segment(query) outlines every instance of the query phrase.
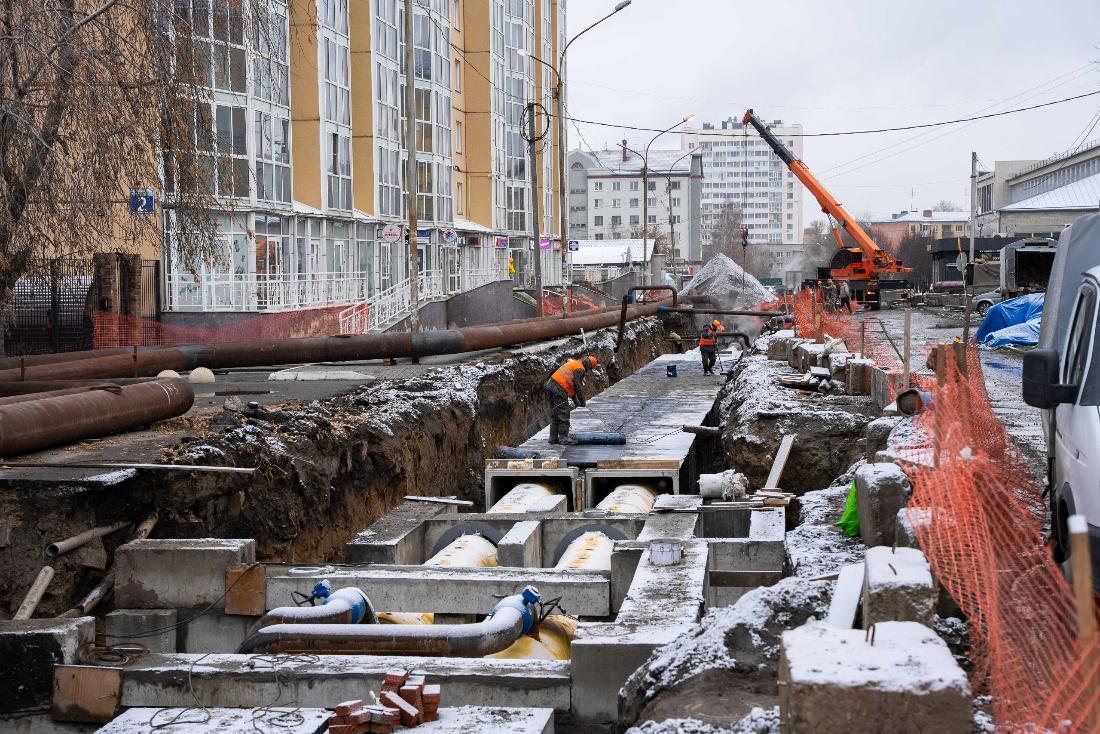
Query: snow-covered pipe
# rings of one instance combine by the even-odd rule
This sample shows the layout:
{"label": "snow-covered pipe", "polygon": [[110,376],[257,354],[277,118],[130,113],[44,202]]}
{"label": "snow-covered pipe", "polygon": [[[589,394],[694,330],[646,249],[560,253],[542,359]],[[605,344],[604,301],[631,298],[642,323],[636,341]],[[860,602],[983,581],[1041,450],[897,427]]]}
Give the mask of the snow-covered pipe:
{"label": "snow-covered pipe", "polygon": [[541,597],[534,587],[528,586],[520,593],[501,600],[484,621],[471,624],[423,625],[295,624],[278,624],[263,628],[244,641],[237,652],[244,654],[267,653],[330,653],[396,655],[435,655],[459,657],[483,657],[507,649],[519,638],[533,629],[537,621],[537,605]]}
{"label": "snow-covered pipe", "polygon": [[521,637],[507,649],[486,657],[501,659],[556,660],[571,660],[571,642],[579,625],[579,620],[563,615],[550,615],[540,623],[532,633]]}
{"label": "snow-covered pipe", "polygon": [[658,496],[657,492],[646,486],[635,484],[624,484],[617,487],[596,505],[597,509],[619,514],[648,514],[652,509]]}
{"label": "snow-covered pipe", "polygon": [[582,534],[573,540],[566,548],[561,557],[555,565],[555,569],[576,569],[610,571],[611,567],[611,557],[614,541],[601,531],[591,531]]}
{"label": "snow-covered pipe", "polygon": [[515,486],[504,495],[489,509],[487,513],[524,513],[537,503],[555,494],[552,488],[544,484],[529,482],[523,482]]}
{"label": "snow-covered pipe", "polygon": [[335,623],[358,624],[376,624],[378,620],[369,599],[363,591],[356,587],[347,587],[338,590],[329,595],[321,606],[291,606],[275,608],[267,613],[251,626],[245,638],[249,638],[259,630],[270,626],[289,623],[298,624],[328,624]]}

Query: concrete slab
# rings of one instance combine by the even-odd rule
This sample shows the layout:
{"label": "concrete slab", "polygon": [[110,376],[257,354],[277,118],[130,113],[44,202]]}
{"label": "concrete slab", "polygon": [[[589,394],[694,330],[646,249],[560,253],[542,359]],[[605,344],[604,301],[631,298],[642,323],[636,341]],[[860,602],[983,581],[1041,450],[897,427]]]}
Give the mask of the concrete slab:
{"label": "concrete slab", "polygon": [[98,730],[95,734],[144,734],[161,729],[168,731],[185,731],[191,734],[255,734],[261,732],[277,731],[281,734],[316,734],[327,730],[327,722],[333,712],[320,708],[281,707],[261,709],[249,708],[131,708]]}
{"label": "concrete slab", "polygon": [[80,647],[95,640],[95,620],[92,616],[68,619],[0,620],[0,659],[7,661],[0,669],[0,702],[0,714],[46,710],[51,707],[54,685],[53,666],[59,664],[75,664]]}
{"label": "concrete slab", "polygon": [[505,535],[497,545],[498,565],[502,567],[513,567],[536,568],[542,567],[541,544],[541,524],[537,521],[524,521],[515,524]]}
{"label": "concrete slab", "polygon": [[133,643],[143,644],[153,653],[173,653],[177,651],[177,609],[116,609],[105,616],[106,645]]}
{"label": "concrete slab", "polygon": [[972,729],[970,692],[967,679],[946,645],[931,629],[912,622],[888,622],[877,625],[873,643],[863,630],[840,629],[823,622],[813,622],[782,634],[780,672],[780,725],[787,734],[878,734],[885,730],[918,734],[968,734]]}
{"label": "concrete slab", "polygon": [[501,597],[517,593],[528,584],[535,585],[546,598],[563,597],[563,604],[573,615],[601,617],[610,614],[610,574],[605,572],[570,570],[498,568],[458,568],[407,566],[331,566],[323,568],[269,565],[267,569],[267,609],[295,604],[291,591],[310,591],[321,579],[329,579],[333,589],[355,586],[365,591],[376,609],[391,612],[432,612],[450,614],[487,614]]}
{"label": "concrete slab", "polygon": [[937,597],[937,592],[927,560],[922,552],[911,548],[878,546],[868,549],[865,559],[863,594],[863,620],[865,629],[874,624],[891,621],[913,621],[930,626]]}
{"label": "concrete slab", "polygon": [[304,707],[326,707],[345,700],[362,699],[366,691],[379,689],[387,669],[424,670],[431,682],[441,684],[447,704],[452,706],[529,707],[568,711],[570,704],[569,662],[549,661],[392,656],[313,656],[187,655],[147,655],[122,670],[122,705],[127,707],[194,706],[196,698],[209,707],[253,707],[258,702],[285,700]]}
{"label": "concrete slab", "polygon": [[[254,617],[231,615],[210,611],[178,628],[178,651],[184,653],[218,653],[235,651],[244,640],[248,629],[259,617]],[[180,610],[179,615],[181,619],[189,619],[202,610]]]}
{"label": "concrete slab", "polygon": [[228,568],[255,562],[255,541],[251,539],[148,539],[129,542],[117,548],[115,558],[116,567],[115,602],[119,608],[158,609],[199,607],[214,604],[217,609],[224,609],[225,575]]}
{"label": "concrete slab", "polygon": [[[499,499],[518,484],[526,482],[543,483],[548,485],[565,497],[567,502],[564,511],[573,511],[580,500],[580,476],[577,468],[567,466],[551,468],[537,467],[534,460],[516,460],[506,462],[506,466],[487,466],[485,472],[485,509],[492,507]],[[489,460],[493,464],[500,464],[501,460]]]}
{"label": "concrete slab", "polygon": [[450,512],[454,509],[442,504],[419,502],[404,502],[371,525],[368,529],[360,533],[346,545],[346,559],[348,563],[378,563],[412,565],[421,563],[427,558],[424,554],[424,520],[439,515]]}
{"label": "concrete slab", "polygon": [[864,544],[870,547],[878,545],[893,545],[895,540],[895,529],[898,511],[906,505],[913,491],[905,473],[896,463],[874,463],[861,466],[855,473],[856,497],[860,521],[860,534]]}

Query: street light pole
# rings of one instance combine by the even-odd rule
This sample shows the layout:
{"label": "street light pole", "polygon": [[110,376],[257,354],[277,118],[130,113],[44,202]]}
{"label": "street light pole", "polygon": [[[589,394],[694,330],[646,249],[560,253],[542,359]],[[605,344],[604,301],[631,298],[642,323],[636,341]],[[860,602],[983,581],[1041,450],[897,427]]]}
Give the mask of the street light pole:
{"label": "street light pole", "polygon": [[415,84],[414,61],[413,0],[405,0],[404,9],[406,84],[406,94],[405,98],[407,163],[406,178],[409,254],[409,283],[411,312],[410,321],[410,331],[418,333],[421,329],[419,309],[419,261],[417,227],[417,169],[415,135]]}
{"label": "street light pole", "polygon": [[648,183],[648,155],[651,145],[664,134],[694,119],[694,114],[689,114],[671,126],[661,131],[648,142],[644,150],[642,166],[643,194],[643,253],[644,282],[648,284],[650,280],[649,270],[650,266],[650,256],[648,244],[648,196],[649,192]]}
{"label": "street light pole", "polygon": [[534,270],[535,282],[534,286],[536,302],[536,314],[540,317],[544,315],[542,266],[541,255],[540,216],[537,166],[536,107],[536,102],[528,102],[526,109],[527,115],[527,135],[530,175],[532,194],[531,199],[532,207],[532,225],[534,244]]}

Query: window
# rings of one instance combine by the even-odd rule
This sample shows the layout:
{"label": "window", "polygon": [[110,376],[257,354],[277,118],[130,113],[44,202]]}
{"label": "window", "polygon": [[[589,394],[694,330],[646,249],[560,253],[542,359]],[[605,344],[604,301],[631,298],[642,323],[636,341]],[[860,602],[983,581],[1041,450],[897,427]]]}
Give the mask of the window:
{"label": "window", "polygon": [[454,153],[463,153],[463,141],[464,127],[462,121],[455,121],[455,130]]}
{"label": "window", "polygon": [[593,222],[593,226],[603,226],[604,220],[604,216],[594,216]]}
{"label": "window", "polygon": [[639,185],[639,181],[633,180],[635,181],[630,181],[629,188],[632,191],[638,191],[640,186]]}
{"label": "window", "polygon": [[1066,356],[1063,371],[1063,383],[1077,385],[1081,384],[1089,353],[1089,347],[1092,335],[1096,302],[1096,294],[1092,286],[1086,284],[1081,288],[1075,309],[1075,313],[1065,352]]}
{"label": "window", "polygon": [[324,87],[324,119],[346,125],[350,125],[350,84],[348,46],[327,38],[323,38]]}
{"label": "window", "polygon": [[595,235],[595,239],[598,240],[603,240],[604,238],[603,234],[601,233],[596,233]]}
{"label": "window", "polygon": [[640,215],[629,215],[629,221],[630,225],[636,225],[640,224]]}
{"label": "window", "polygon": [[[212,153],[206,164],[214,183],[213,193],[220,196],[248,197],[250,192],[250,175],[247,145],[246,112],[244,108],[222,105],[208,107],[200,105],[197,112],[198,149]],[[186,191],[191,186],[180,184]],[[211,123],[213,123],[213,136],[211,137]]]}
{"label": "window", "polygon": [[454,92],[462,92],[462,83],[461,62],[459,59],[455,59],[453,63],[452,88]]}
{"label": "window", "polygon": [[672,190],[679,190],[681,186],[681,182],[677,181],[671,181],[669,187]]}
{"label": "window", "polygon": [[291,201],[290,149],[289,120],[276,117],[258,110],[255,114],[254,136],[256,140],[256,168],[255,173],[258,199],[283,202]]}
{"label": "window", "polygon": [[622,222],[622,216],[611,216],[611,226],[621,226]]}
{"label": "window", "polygon": [[656,215],[648,215],[648,223],[651,224],[655,224],[657,220],[657,219]]}
{"label": "window", "polygon": [[656,189],[656,182],[648,182],[647,190],[651,191],[655,191]]}
{"label": "window", "polygon": [[603,189],[603,182],[599,181],[595,181],[594,183],[593,181],[593,190],[596,191],[602,191]]}
{"label": "window", "polygon": [[673,197],[672,199],[671,197],[671,206],[675,207],[679,207],[681,204],[681,199],[677,197]]}
{"label": "window", "polygon": [[593,206],[594,208],[598,208],[602,206],[602,199],[597,198],[593,200]]}
{"label": "window", "polygon": [[657,202],[657,201],[656,197],[648,197],[647,202],[647,206],[651,207],[655,207]]}
{"label": "window", "polygon": [[612,205],[611,203],[612,208],[621,208],[621,199],[612,199]]}
{"label": "window", "polygon": [[621,182],[619,181],[616,181],[612,182],[612,189],[613,191],[617,191],[621,190]]}
{"label": "window", "polygon": [[457,182],[455,192],[455,207],[456,213],[460,215],[464,214],[464,187],[462,182]]}
{"label": "window", "polygon": [[681,216],[679,215],[676,215],[672,216],[671,220],[673,224],[679,224],[681,221]]}
{"label": "window", "polygon": [[629,200],[629,204],[630,208],[638,208],[639,204],[639,199],[637,198],[632,198]]}
{"label": "window", "polygon": [[329,208],[348,210],[352,208],[350,137],[336,133],[332,133],[326,138],[327,146],[326,157],[328,162],[327,167],[327,204]]}

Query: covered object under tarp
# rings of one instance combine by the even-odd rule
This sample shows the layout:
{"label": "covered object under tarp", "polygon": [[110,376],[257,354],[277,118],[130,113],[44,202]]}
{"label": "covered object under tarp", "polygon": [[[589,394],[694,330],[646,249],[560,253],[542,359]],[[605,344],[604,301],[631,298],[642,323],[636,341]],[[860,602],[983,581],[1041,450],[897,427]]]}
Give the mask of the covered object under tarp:
{"label": "covered object under tarp", "polygon": [[1022,296],[999,303],[990,308],[975,335],[975,339],[983,348],[998,348],[1006,346],[1034,346],[1038,344],[1040,327],[1044,306],[1045,294],[1038,293]]}

